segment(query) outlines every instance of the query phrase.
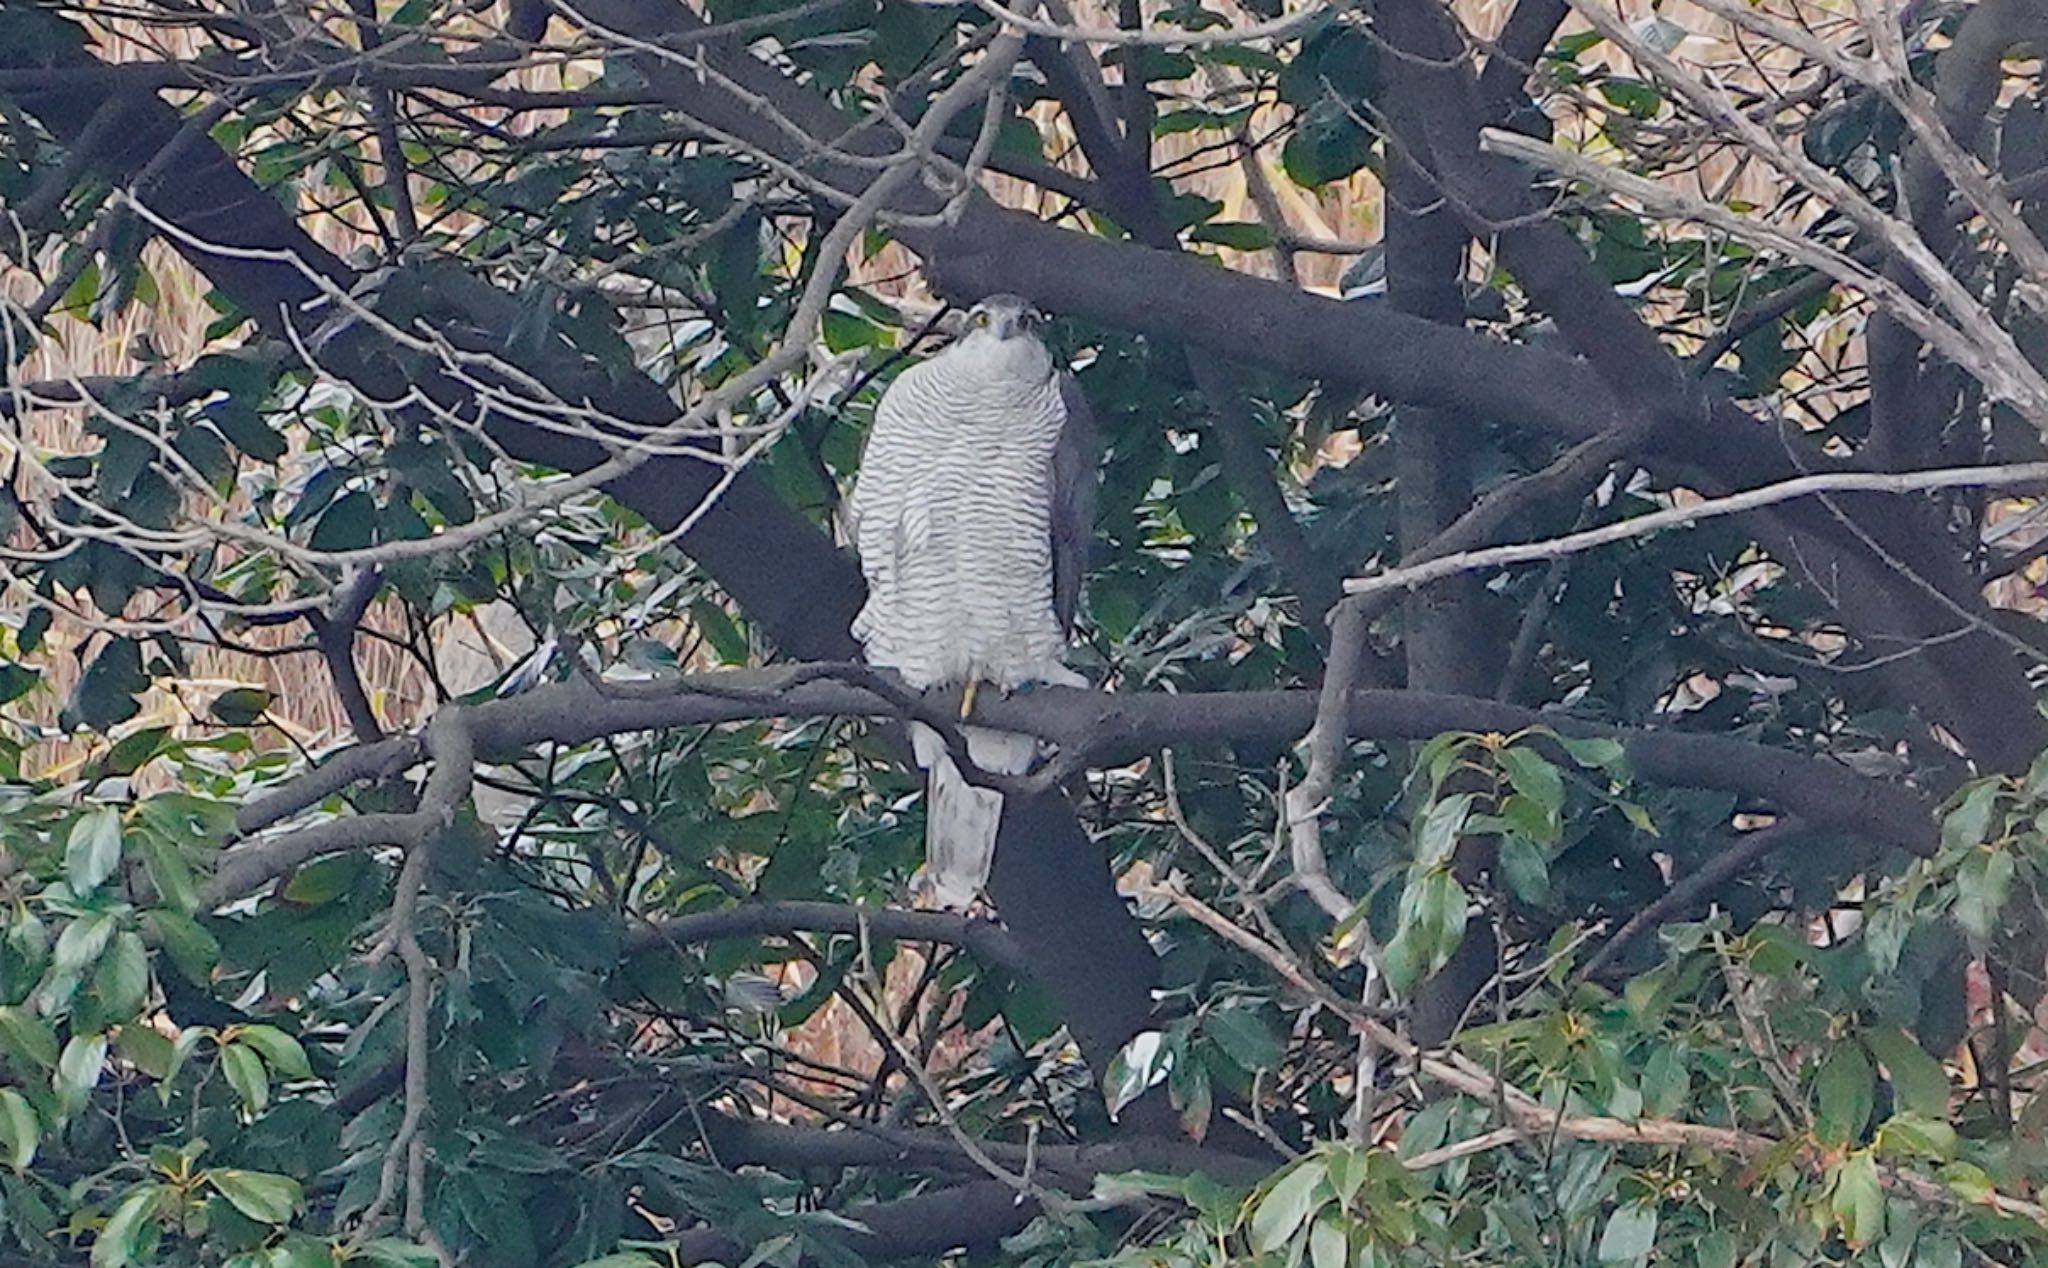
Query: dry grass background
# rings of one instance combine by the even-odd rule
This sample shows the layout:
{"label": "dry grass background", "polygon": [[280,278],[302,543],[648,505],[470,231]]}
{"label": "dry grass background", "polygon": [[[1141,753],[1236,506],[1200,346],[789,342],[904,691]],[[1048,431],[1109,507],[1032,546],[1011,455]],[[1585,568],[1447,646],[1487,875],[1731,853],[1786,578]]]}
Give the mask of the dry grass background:
{"label": "dry grass background", "polygon": [[[101,329],[69,317],[53,318],[55,333],[21,368],[25,379],[134,373],[145,367],[134,353],[145,341],[172,364],[187,364],[206,349],[203,332],[215,315],[202,299],[207,286],[174,253],[154,245],[146,255],[160,298],[148,309],[137,305]],[[207,700],[230,685],[260,686],[275,694],[272,717],[298,744],[315,751],[347,739],[348,729],[325,668],[315,654],[259,656],[217,649],[194,650],[192,679],[157,689],[121,734],[150,725],[189,730],[202,725]],[[1379,238],[1384,207],[1382,192],[1369,172],[1313,194],[1296,188],[1281,171],[1277,140],[1258,155],[1290,227],[1304,236],[1367,243]],[[527,646],[523,627],[503,611],[444,621],[434,632],[433,651],[443,680],[459,691],[486,682]],[[418,726],[433,707],[434,693],[423,667],[389,643],[365,639],[358,648],[360,667],[379,717],[394,730]],[[806,1026],[797,1046],[815,1059],[854,1069],[875,1069],[881,1051],[850,1012],[837,1004]],[[852,264],[855,279],[912,304],[927,299],[909,256],[894,247]],[[41,700],[48,718],[76,680],[78,650],[87,632],[75,622],[59,621],[41,661],[50,689]],[[1243,167],[1227,163],[1181,181],[1183,188],[1223,202],[1225,220],[1259,220]],[[120,59],[192,53],[173,34],[109,25],[103,53]],[[77,449],[84,439],[77,413],[45,412],[32,415],[20,440],[45,452]],[[1681,2],[1661,11],[1694,33],[1688,54],[1734,62],[1735,51],[1716,52],[1723,31],[1715,19]],[[48,772],[63,773],[95,757],[116,736],[55,739],[40,747],[35,758]],[[308,207],[304,223],[324,244],[346,255],[372,241],[363,225]],[[1296,260],[1303,285],[1331,294],[1350,259],[1340,255],[1302,253]],[[18,303],[32,299],[56,265],[49,257],[31,267],[0,270],[0,292]],[[1512,8],[1512,0],[1457,0],[1454,7],[1474,32],[1490,38]],[[1770,206],[1775,190],[1761,172],[1710,169],[1701,176],[1712,185],[1733,182],[1757,205]],[[1015,206],[1031,207],[1036,192],[1013,181],[990,177],[990,192]],[[1269,277],[1278,275],[1269,255],[1222,252],[1230,266]],[[900,955],[890,974],[892,991],[903,994],[923,965],[916,955]],[[522,71],[527,87],[552,87],[583,72],[571,67]],[[246,642],[271,648],[298,644],[304,635],[289,629],[247,632]],[[1180,134],[1159,142],[1162,162],[1182,158],[1207,141]],[[0,599],[0,621],[15,626],[26,610],[18,588]],[[403,636],[397,612],[387,607],[371,613],[370,626]],[[1084,22],[1114,22],[1104,5],[1090,0],[1075,7]],[[1050,108],[1040,121],[1062,150],[1074,150]],[[1621,0],[1631,18],[1650,13],[1650,0]],[[1271,109],[1253,125],[1259,135],[1283,120]],[[514,130],[541,127],[545,119],[531,114],[510,122]],[[965,1049],[951,1044],[940,1056],[942,1065]],[[788,985],[799,988],[806,971],[796,970]]]}

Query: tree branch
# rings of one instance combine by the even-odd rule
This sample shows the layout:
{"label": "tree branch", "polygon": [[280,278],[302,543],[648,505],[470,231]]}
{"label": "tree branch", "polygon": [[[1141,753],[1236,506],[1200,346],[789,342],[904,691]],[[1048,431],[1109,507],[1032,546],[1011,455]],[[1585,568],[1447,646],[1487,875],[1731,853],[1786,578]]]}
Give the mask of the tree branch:
{"label": "tree branch", "polygon": [[1770,854],[1812,834],[1811,826],[1795,818],[1782,820],[1738,836],[1708,862],[1672,884],[1666,892],[1627,920],[1574,974],[1575,980],[1590,980],[1640,934],[1691,908],[1715,888]]}
{"label": "tree branch", "polygon": [[1029,968],[1021,949],[1002,925],[992,920],[940,912],[913,911],[822,902],[789,900],[754,902],[648,922],[631,930],[624,945],[629,955],[672,946],[757,935],[814,932],[945,943],[965,947],[985,963],[1020,972]]}
{"label": "tree branch", "polygon": [[[1348,736],[1387,740],[1429,739],[1448,730],[1509,733],[1544,726],[1568,736],[1604,736],[1622,742],[1636,774],[1647,781],[1726,790],[1819,824],[1858,830],[1917,854],[1933,850],[1932,810],[1911,790],[1864,778],[1838,763],[1721,736],[1607,726],[1474,698],[1405,691],[1356,691],[1348,694]],[[834,716],[900,717],[897,703],[820,675],[820,665],[790,669],[731,671],[685,677],[624,698],[584,679],[545,686],[515,697],[443,709],[461,712],[479,759],[507,760],[544,741],[572,746],[620,732],[787,717]],[[979,719],[992,727],[1040,736],[1060,748],[1066,761],[1114,766],[1178,743],[1284,743],[1308,728],[1316,713],[1316,694],[1306,691],[1118,695],[1051,687],[977,703]],[[203,898],[209,907],[234,899],[315,856],[416,839],[423,813],[343,818],[250,840],[225,852]],[[301,777],[328,796],[346,786],[336,771],[384,775],[417,761],[422,747],[406,736],[356,749]],[[267,816],[282,808],[313,804],[304,791],[289,784],[268,797]]]}

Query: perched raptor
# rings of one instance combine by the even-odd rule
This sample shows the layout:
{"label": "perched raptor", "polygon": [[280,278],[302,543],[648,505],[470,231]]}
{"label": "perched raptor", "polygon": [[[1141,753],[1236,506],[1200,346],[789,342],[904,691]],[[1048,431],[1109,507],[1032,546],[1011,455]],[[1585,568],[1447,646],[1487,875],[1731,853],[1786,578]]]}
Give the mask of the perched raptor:
{"label": "perched raptor", "polygon": [[[1035,683],[1082,684],[1062,663],[1090,542],[1096,478],[1092,416],[1073,378],[1058,365],[1034,332],[1039,316],[1016,296],[997,295],[972,308],[965,335],[943,352],[897,376],[879,403],[850,504],[853,535],[870,593],[852,628],[870,664],[895,670],[914,688],[964,684],[969,712],[976,683],[1010,689]],[[1000,792],[967,783],[937,732],[912,724],[916,761],[928,772],[926,885],[944,907],[966,906],[989,877],[1003,801]],[[963,725],[969,756],[983,771],[1025,773],[1038,755],[1034,738]]]}

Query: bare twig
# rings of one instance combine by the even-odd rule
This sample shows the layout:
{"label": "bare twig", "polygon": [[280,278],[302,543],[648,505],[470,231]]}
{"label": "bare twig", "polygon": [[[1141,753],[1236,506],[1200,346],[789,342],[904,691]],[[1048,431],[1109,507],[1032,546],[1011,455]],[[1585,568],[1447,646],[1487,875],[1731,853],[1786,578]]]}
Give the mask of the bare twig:
{"label": "bare twig", "polygon": [[471,788],[475,757],[472,740],[459,709],[439,711],[429,726],[427,748],[437,763],[416,813],[402,817],[411,831],[400,842],[408,851],[384,931],[366,958],[373,967],[396,951],[406,972],[406,1034],[403,1117],[383,1159],[376,1198],[360,1219],[351,1246],[375,1236],[399,1190],[402,1174],[404,1199],[402,1229],[414,1236],[425,1226],[425,1183],[426,1151],[423,1127],[429,1108],[428,1074],[433,966],[416,938],[419,904],[434,845],[447,830]]}
{"label": "bare twig", "polygon": [[1348,735],[1348,719],[1351,697],[1366,638],[1366,626],[1358,603],[1347,601],[1337,607],[1332,622],[1331,645],[1314,722],[1307,737],[1307,769],[1302,781],[1287,793],[1285,805],[1295,883],[1334,921],[1343,923],[1353,915],[1357,903],[1332,883],[1321,841],[1321,818],[1333,790]]}
{"label": "bare twig", "polygon": [[1346,592],[1355,597],[1423,585],[1438,579],[1479,569],[1561,558],[1612,543],[1643,537],[1666,529],[1747,512],[1801,498],[1839,492],[1906,494],[1943,489],[2016,487],[2048,480],[2048,462],[1944,468],[1894,473],[1842,471],[1803,476],[1720,497],[1705,499],[1554,538],[1467,551],[1346,581]]}

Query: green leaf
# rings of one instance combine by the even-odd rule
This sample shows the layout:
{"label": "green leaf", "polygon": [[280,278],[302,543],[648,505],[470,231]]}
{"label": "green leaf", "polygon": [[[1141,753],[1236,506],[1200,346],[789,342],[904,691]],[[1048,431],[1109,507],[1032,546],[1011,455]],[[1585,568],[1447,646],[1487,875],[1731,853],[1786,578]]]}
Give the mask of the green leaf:
{"label": "green leaf", "polygon": [[1126,1106],[1167,1077],[1173,1064],[1170,1048],[1161,1032],[1149,1030],[1140,1033],[1127,1042],[1110,1061],[1103,1078],[1105,1102],[1112,1120]]}
{"label": "green leaf", "polygon": [[1895,1028],[1874,1028],[1861,1033],[1864,1043],[1882,1066],[1900,1104],[1917,1114],[1938,1119],[1946,1116],[1951,1085],[1942,1065],[1909,1036]]}
{"label": "green leaf", "polygon": [[1533,906],[1541,906],[1548,901],[1550,891],[1547,853],[1542,846],[1518,832],[1505,834],[1500,840],[1499,863],[1510,892],[1518,899]]}
{"label": "green leaf", "polygon": [[96,912],[81,917],[68,924],[57,939],[52,964],[54,972],[61,976],[79,976],[97,960],[111,940],[118,924],[110,913]]}
{"label": "green leaf", "polygon": [[1603,770],[1618,782],[1626,782],[1627,776],[1626,748],[1618,741],[1607,737],[1575,737],[1559,735],[1555,738],[1557,744],[1582,768]]}
{"label": "green leaf", "polygon": [[259,1024],[236,1027],[231,1035],[231,1042],[245,1044],[257,1051],[273,1071],[286,1078],[298,1079],[311,1078],[312,1072],[305,1052],[298,1039],[272,1026]]}
{"label": "green leaf", "polygon": [[[0,663],[0,704],[13,703],[42,681],[42,673],[37,669],[12,662]],[[33,654],[25,649],[23,654]]]}
{"label": "green leaf", "polygon": [[1694,1262],[1697,1268],[1737,1268],[1740,1254],[1740,1245],[1736,1235],[1725,1229],[1716,1229],[1703,1234],[1694,1245]]}
{"label": "green leaf", "polygon": [[[366,1243],[348,1258],[350,1263],[367,1263],[383,1268],[437,1268],[439,1262],[430,1248],[392,1238],[379,1238]],[[620,1258],[615,1255],[592,1261],[578,1267],[586,1268]],[[616,1265],[606,1264],[606,1268],[620,1268]]]}
{"label": "green leaf", "polygon": [[215,426],[228,441],[250,458],[263,462],[273,462],[288,451],[285,437],[267,423],[262,415],[248,403],[232,398],[210,404],[202,415]]}
{"label": "green leaf", "polygon": [[1168,1084],[1172,1102],[1179,1111],[1183,1131],[1192,1139],[1199,1142],[1205,1138],[1210,1127],[1214,1109],[1213,1087],[1207,1064],[1199,1061],[1190,1061],[1178,1065],[1170,1072]]}
{"label": "green leaf", "polygon": [[1311,1228],[1309,1242],[1311,1268],[1346,1268],[1348,1256],[1348,1240],[1342,1224],[1332,1214],[1326,1213],[1317,1218]]}
{"label": "green leaf", "polygon": [[1996,1187],[1989,1174],[1975,1164],[1965,1161],[1957,1161],[1940,1168],[1937,1174],[1954,1192],[1967,1201],[1980,1204],[1990,1202],[1996,1195]]}
{"label": "green leaf", "polygon": [[338,499],[323,513],[308,540],[308,545],[312,550],[336,552],[363,549],[373,544],[377,510],[375,500],[368,492],[359,489],[347,493]]}
{"label": "green leaf", "polygon": [[1597,1255],[1599,1262],[1637,1264],[1646,1260],[1654,1244],[1660,1213],[1655,1205],[1644,1202],[1631,1202],[1618,1207],[1610,1217],[1599,1241]]}
{"label": "green leaf", "polygon": [[122,1058],[157,1080],[166,1082],[172,1073],[176,1050],[173,1041],[145,1023],[123,1024],[114,1037],[114,1050]]}
{"label": "green leaf", "polygon": [[235,1169],[213,1169],[206,1172],[206,1180],[244,1215],[260,1223],[272,1225],[288,1224],[304,1197],[299,1182],[284,1175]]}
{"label": "green leaf", "polygon": [[123,930],[116,935],[108,951],[99,958],[89,989],[97,1004],[98,1020],[105,1025],[131,1020],[141,1008],[146,998],[149,984],[148,956],[142,940],[134,931]]}
{"label": "green leaf", "polygon": [[1663,97],[1654,86],[1640,80],[1619,76],[1612,76],[1600,83],[1600,91],[1610,104],[1636,118],[1646,120],[1654,118],[1663,103]]}
{"label": "green leaf", "polygon": [[213,935],[188,915],[167,908],[143,912],[142,921],[180,972],[187,980],[199,985],[207,984],[220,957],[220,948]]}
{"label": "green leaf", "polygon": [[1281,1176],[1255,1208],[1250,1225],[1252,1248],[1259,1253],[1274,1251],[1286,1244],[1327,1196],[1318,1192],[1325,1177],[1325,1166],[1319,1159],[1309,1159],[1296,1165]]}
{"label": "green leaf", "polygon": [[1440,788],[1448,774],[1467,756],[1477,741],[1470,732],[1445,732],[1434,737],[1416,752],[1415,767],[1429,771],[1429,784],[1432,794]]}
{"label": "green leaf", "polygon": [[1884,1199],[1875,1159],[1869,1151],[1863,1150],[1850,1154],[1834,1170],[1830,1207],[1840,1227],[1844,1240],[1854,1249],[1882,1238],[1884,1226]]}
{"label": "green leaf", "polygon": [[1562,774],[1555,765],[1533,750],[1525,747],[1508,747],[1497,753],[1497,761],[1516,792],[1536,803],[1554,819],[1562,809],[1566,798]]}
{"label": "green leaf", "polygon": [[130,1190],[116,1207],[96,1238],[91,1254],[92,1268],[123,1268],[139,1261],[143,1248],[143,1239],[165,1191],[161,1185],[147,1184]]}
{"label": "green leaf", "polygon": [[0,1044],[15,1060],[17,1069],[26,1072],[30,1066],[53,1071],[57,1066],[59,1051],[56,1035],[49,1025],[21,1006],[0,1006]]}
{"label": "green leaf", "polygon": [[274,695],[265,689],[252,687],[238,687],[226,691],[212,701],[209,707],[210,715],[225,725],[238,727],[254,725],[260,721],[273,702]]}
{"label": "green leaf", "polygon": [[708,600],[698,600],[690,605],[689,610],[691,622],[710,644],[722,663],[729,665],[738,665],[746,662],[750,654],[749,641],[723,607]]}
{"label": "green leaf", "polygon": [[1239,251],[1250,252],[1268,249],[1274,244],[1275,238],[1270,228],[1263,224],[1251,222],[1212,222],[1194,227],[1189,233],[1189,241],[1221,246]]}
{"label": "green leaf", "polygon": [[73,824],[67,840],[65,855],[66,880],[76,895],[89,895],[115,871],[121,859],[122,825],[120,811],[112,806],[102,806],[88,812]]}
{"label": "green leaf", "polygon": [[196,1026],[183,1029],[172,1043],[170,1056],[162,1077],[165,1087],[160,1090],[160,1095],[167,1101],[171,1090],[168,1085],[174,1081],[186,1062],[202,1042],[215,1037],[215,1032],[207,1027]]}
{"label": "green leaf", "polygon": [[[101,290],[101,275],[99,261],[95,257],[81,268],[51,311],[56,314],[67,315],[86,321],[88,311]],[[72,251],[85,250],[81,247],[73,247]],[[71,252],[67,252],[67,266]]]}
{"label": "green leaf", "polygon": [[1348,177],[1365,167],[1372,157],[1375,142],[1370,134],[1334,104],[1324,103],[1302,115],[1282,146],[1282,167],[1294,184],[1312,190]]}
{"label": "green leaf", "polygon": [[223,1074],[249,1114],[254,1115],[260,1113],[269,1101],[270,1087],[261,1059],[255,1050],[242,1044],[228,1044],[222,1048],[220,1058]]}
{"label": "green leaf", "polygon": [[1958,893],[1955,911],[1959,922],[1983,943],[1989,943],[2001,929],[2003,913],[2016,869],[2016,859],[2012,850],[2000,848],[1972,858],[1957,874]]}
{"label": "green leaf", "polygon": [[166,838],[161,832],[146,830],[138,834],[137,843],[150,879],[161,901],[180,912],[190,913],[198,907],[198,894],[191,868],[177,842]]}
{"label": "green leaf", "polygon": [[106,1065],[108,1042],[105,1035],[96,1033],[75,1035],[66,1043],[58,1059],[54,1084],[61,1104],[67,1116],[81,1107],[97,1085]]}
{"label": "green leaf", "polygon": [[1437,801],[1430,806],[1413,830],[1415,863],[1418,868],[1434,866],[1448,860],[1455,849],[1476,795],[1469,793],[1461,793]]}
{"label": "green leaf", "polygon": [[569,1165],[558,1151],[506,1133],[490,1133],[480,1141],[469,1156],[480,1165],[516,1174],[535,1175],[549,1174],[567,1170]]}
{"label": "green leaf", "polygon": [[1256,1009],[1242,1006],[1226,1006],[1212,1011],[1203,1018],[1201,1029],[1203,1034],[1217,1044],[1233,1062],[1248,1072],[1276,1069],[1281,1065],[1285,1052],[1283,1044]]}
{"label": "green leaf", "polygon": [[1556,845],[1561,835],[1561,819],[1555,812],[1520,794],[1509,794],[1500,807],[1500,817],[1516,834],[1542,846]]}
{"label": "green leaf", "polygon": [[1660,835],[1648,810],[1638,803],[1621,798],[1614,803],[1631,825],[1639,831],[1651,836]]}
{"label": "green leaf", "polygon": [[12,1088],[0,1088],[0,1148],[4,1148],[8,1164],[16,1174],[25,1173],[34,1160],[40,1140],[40,1125],[32,1106],[20,1092]]}
{"label": "green leaf", "polygon": [[1959,1146],[1959,1135],[1948,1123],[1909,1113],[1900,1113],[1886,1121],[1877,1132],[1876,1148],[1889,1157],[1905,1160],[1923,1158],[1944,1162],[1953,1160]]}
{"label": "green leaf", "polygon": [[1854,1041],[1835,1044],[1816,1077],[1817,1114],[1816,1127],[1823,1140],[1837,1146],[1849,1145],[1861,1136],[1874,1104],[1874,1075],[1862,1046]]}
{"label": "green leaf", "polygon": [[296,869],[285,883],[283,895],[287,901],[304,906],[318,906],[332,901],[352,891],[370,866],[360,853],[350,853],[330,856],[312,861]]}
{"label": "green leaf", "polygon": [[1956,807],[1944,817],[1941,831],[1943,848],[1964,848],[1986,843],[1990,836],[1999,793],[1998,780],[1984,780],[1970,786]]}
{"label": "green leaf", "polygon": [[83,673],[66,710],[67,717],[77,725],[102,733],[135,716],[141,708],[134,697],[148,689],[151,679],[143,671],[141,645],[129,638],[113,638],[106,643]]}
{"label": "green leaf", "polygon": [[16,635],[16,648],[21,655],[31,656],[40,650],[44,639],[54,620],[54,613],[47,606],[36,606],[25,616]]}
{"label": "green leaf", "polygon": [[1398,993],[1406,993],[1413,985],[1439,971],[1460,945],[1467,921],[1467,894],[1447,867],[1441,865],[1419,876],[1412,875],[1401,896],[1396,934],[1386,949],[1385,962],[1389,985]]}
{"label": "green leaf", "polygon": [[170,727],[151,727],[134,732],[117,742],[99,764],[99,769],[109,776],[124,776],[133,774],[161,752],[172,733]]}

